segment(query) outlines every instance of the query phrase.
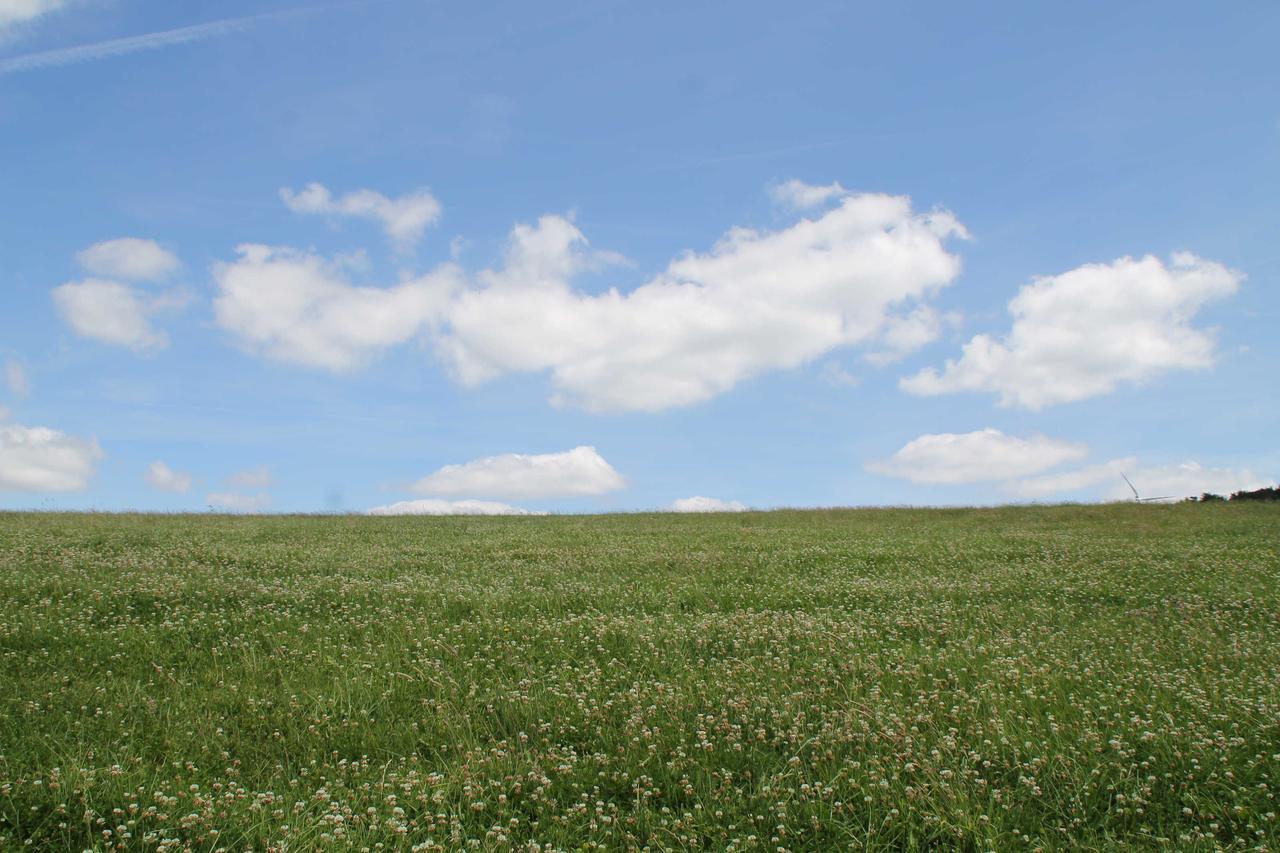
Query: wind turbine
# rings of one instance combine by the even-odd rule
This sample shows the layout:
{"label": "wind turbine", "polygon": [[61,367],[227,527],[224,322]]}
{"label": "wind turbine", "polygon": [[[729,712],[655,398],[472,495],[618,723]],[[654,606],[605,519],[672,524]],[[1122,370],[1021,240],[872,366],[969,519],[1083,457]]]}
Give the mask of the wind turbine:
{"label": "wind turbine", "polygon": [[1149,497],[1145,498],[1141,497],[1137,489],[1122,470],[1121,475],[1133,493],[1135,502],[1139,503],[1171,499],[1177,496],[1169,496]]}

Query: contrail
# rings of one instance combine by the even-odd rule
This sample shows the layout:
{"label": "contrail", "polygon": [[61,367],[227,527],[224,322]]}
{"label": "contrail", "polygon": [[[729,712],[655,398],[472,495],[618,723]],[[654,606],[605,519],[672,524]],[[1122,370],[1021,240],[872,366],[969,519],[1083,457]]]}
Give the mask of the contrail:
{"label": "contrail", "polygon": [[79,63],[187,43],[244,31],[260,20],[289,16],[310,11],[315,7],[306,8],[219,20],[196,25],[126,37],[71,47],[27,54],[0,60],[0,75]]}

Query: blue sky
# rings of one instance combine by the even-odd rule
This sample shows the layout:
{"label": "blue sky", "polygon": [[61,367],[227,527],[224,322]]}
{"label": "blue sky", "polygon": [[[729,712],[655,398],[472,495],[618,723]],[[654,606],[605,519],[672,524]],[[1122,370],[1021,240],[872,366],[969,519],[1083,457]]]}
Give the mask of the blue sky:
{"label": "blue sky", "polygon": [[1272,3],[991,4],[979,15],[951,4],[745,3],[150,2],[146,0],[0,0],[0,507],[186,510],[360,511],[393,505],[421,512],[989,503],[1123,498],[1122,469],[1149,496],[1260,487],[1280,476],[1277,316],[1280,266],[1280,70],[1273,58],[1280,8]]}

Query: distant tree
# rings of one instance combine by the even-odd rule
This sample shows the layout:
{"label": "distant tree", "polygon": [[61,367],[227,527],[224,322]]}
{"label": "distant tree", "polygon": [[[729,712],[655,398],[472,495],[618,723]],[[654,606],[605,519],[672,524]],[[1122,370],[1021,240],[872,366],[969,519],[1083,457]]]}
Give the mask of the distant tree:
{"label": "distant tree", "polygon": [[1232,494],[1230,500],[1235,501],[1280,501],[1280,487],[1267,487],[1251,491],[1238,491]]}
{"label": "distant tree", "polygon": [[1202,494],[1198,500],[1203,503],[1216,502],[1223,502],[1227,500],[1221,495],[1207,492]]}

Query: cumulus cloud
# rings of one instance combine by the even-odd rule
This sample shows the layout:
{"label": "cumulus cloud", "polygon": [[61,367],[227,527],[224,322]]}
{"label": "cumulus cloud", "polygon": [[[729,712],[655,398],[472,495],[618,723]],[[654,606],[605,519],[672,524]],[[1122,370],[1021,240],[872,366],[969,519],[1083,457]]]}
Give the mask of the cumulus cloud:
{"label": "cumulus cloud", "polygon": [[467,463],[447,465],[417,481],[411,488],[417,493],[440,495],[465,495],[513,499],[601,495],[625,487],[625,480],[592,446],[580,446],[565,452],[535,455],[517,454],[512,453],[478,459]]}
{"label": "cumulus cloud", "polygon": [[26,396],[29,392],[30,386],[24,365],[16,360],[10,359],[5,361],[4,370],[5,382],[11,394],[20,397]]}
{"label": "cumulus cloud", "polygon": [[1136,260],[1127,256],[1108,264],[1089,264],[1056,276],[1039,278],[1022,288],[1008,306],[1014,324],[1002,341],[983,334],[970,339],[958,360],[948,360],[941,371],[930,367],[900,381],[902,389],[922,396],[966,391],[984,391],[1000,394],[1000,405],[1038,409],[1111,392],[1122,383],[1136,383],[1173,370],[1202,369],[1214,363],[1214,335],[1190,323],[1203,304],[1235,293],[1244,275],[1189,253],[1176,253],[1168,265],[1150,255]]}
{"label": "cumulus cloud", "polygon": [[286,188],[280,189],[280,197],[289,209],[297,213],[356,217],[378,220],[393,243],[400,250],[410,250],[421,238],[427,228],[439,220],[442,206],[429,191],[424,188],[393,199],[368,189],[360,189],[335,198],[326,187],[319,183],[311,183],[298,193]]}
{"label": "cumulus cloud", "polygon": [[[452,262],[392,287],[354,286],[347,265],[294,249],[249,244],[239,247],[240,259],[215,266],[217,322],[251,351],[287,361],[338,371],[356,369],[385,349],[429,333],[441,358],[460,382],[471,386],[510,372],[549,372],[553,403],[575,405],[591,411],[653,411],[701,402],[761,373],[798,367],[836,348],[864,344],[883,362],[897,358],[936,337],[940,319],[924,302],[958,275],[961,262],[946,249],[947,238],[967,236],[959,222],[945,211],[917,215],[905,196],[845,195],[833,208],[777,231],[732,228],[708,252],[682,254],[657,275],[630,291],[585,292],[572,286],[575,275],[620,261],[621,255],[591,249],[584,234],[566,217],[551,215],[513,228],[502,263],[467,279]],[[311,187],[287,198],[295,208],[320,211],[346,203]]]}
{"label": "cumulus cloud", "polygon": [[1067,471],[1015,480],[1003,485],[1004,490],[1023,497],[1041,497],[1081,491],[1102,483],[1123,483],[1122,472],[1137,470],[1138,462],[1135,457],[1126,457]]}
{"label": "cumulus cloud", "polygon": [[103,454],[96,441],[80,439],[46,427],[27,427],[16,424],[0,424],[0,490],[44,492],[58,492],[79,491],[87,487]]}
{"label": "cumulus cloud", "polygon": [[165,310],[179,308],[187,302],[188,295],[173,289],[157,293],[150,293],[115,280],[156,281],[164,279],[180,266],[178,259],[153,241],[137,238],[122,238],[97,243],[78,253],[77,260],[88,272],[109,278],[93,277],[60,285],[51,292],[59,316],[78,334],[90,339],[139,351],[159,349],[168,345],[168,335],[152,326],[151,317]]}
{"label": "cumulus cloud", "polygon": [[134,281],[162,281],[180,268],[180,262],[176,256],[152,240],[131,237],[105,241],[93,245],[77,253],[77,260],[84,269],[97,276]]}
{"label": "cumulus cloud", "polygon": [[687,513],[722,512],[742,512],[748,509],[746,505],[737,501],[726,501],[715,498],[700,496],[694,496],[675,500],[669,507],[669,511]]}
{"label": "cumulus cloud", "polygon": [[474,384],[504,373],[550,370],[555,402],[570,403],[594,411],[652,411],[701,402],[763,372],[797,367],[837,347],[875,343],[894,328],[894,317],[910,315],[918,303],[955,278],[961,264],[943,245],[947,237],[965,235],[962,227],[949,213],[913,214],[908,198],[857,194],[821,216],[772,232],[733,228],[706,254],[687,253],[669,264],[665,271],[632,291],[590,294],[575,290],[568,280],[590,260],[585,236],[569,221],[552,215],[513,231],[504,266],[481,275],[480,287],[466,290],[452,302],[439,349],[462,383]]}
{"label": "cumulus cloud", "polygon": [[[1226,495],[1239,490],[1252,490],[1275,485],[1276,481],[1263,478],[1248,469],[1238,469],[1206,467],[1195,461],[1188,461],[1177,464],[1139,468],[1125,472],[1143,497],[1170,496],[1175,499],[1196,496],[1208,492]],[[1120,500],[1132,498],[1132,492],[1122,480],[1110,486],[1104,495],[1109,499]]]}
{"label": "cumulus cloud", "polygon": [[250,513],[260,511],[268,507],[271,502],[270,495],[263,493],[252,495],[248,495],[237,493],[211,493],[206,496],[206,503],[212,508],[231,512],[246,512]]}
{"label": "cumulus cloud", "polygon": [[180,493],[188,492],[192,484],[192,477],[189,473],[177,471],[169,467],[165,462],[158,460],[151,463],[146,470],[144,477],[147,483],[158,490]]}
{"label": "cumulus cloud", "polygon": [[442,516],[465,515],[542,515],[546,513],[529,510],[499,502],[472,500],[451,501],[439,499],[419,499],[421,500],[402,501],[369,509],[366,514],[387,516],[400,515],[423,515]]}
{"label": "cumulus cloud", "polygon": [[1065,462],[1083,459],[1089,452],[1086,446],[1038,435],[1025,439],[1007,435],[992,428],[962,434],[926,434],[909,442],[887,460],[869,462],[865,466],[869,471],[918,483],[956,484],[1015,478],[1043,471]]}
{"label": "cumulus cloud", "polygon": [[[959,275],[960,262],[945,246],[946,239],[967,234],[949,212],[914,213],[908,198],[869,194],[845,196],[831,209],[777,231],[733,228],[706,253],[684,253],[657,275],[630,291],[583,292],[570,283],[577,274],[620,261],[621,255],[591,249],[584,234],[567,218],[551,214],[513,229],[502,263],[467,280],[452,262],[390,288],[352,285],[346,265],[295,249],[248,244],[239,247],[239,260],[215,266],[217,322],[251,351],[295,363],[339,371],[357,369],[384,350],[429,332],[439,355],[461,383],[473,385],[510,372],[550,372],[553,403],[575,405],[593,411],[653,411],[701,402],[761,373],[797,367],[840,346],[865,345],[891,360],[937,336],[937,314],[921,310],[924,301]],[[314,211],[345,210],[347,203],[315,185],[285,198],[296,209]]]}
{"label": "cumulus cloud", "polygon": [[248,244],[238,246],[239,260],[215,265],[213,273],[219,291],[214,303],[216,324],[235,335],[249,350],[275,359],[341,372],[359,368],[387,348],[411,340],[445,312],[450,294],[460,285],[457,268],[446,265],[429,274],[388,288],[352,286],[342,264],[327,261],[312,253],[287,248]]}
{"label": "cumulus cloud", "polygon": [[1141,466],[1136,458],[1126,457],[1070,471],[1019,480],[1006,484],[1006,490],[1024,497],[1037,497],[1075,493],[1105,486],[1097,495],[1109,500],[1130,500],[1135,496],[1122,475],[1126,475],[1143,498],[1167,498],[1173,500],[1200,495],[1205,492],[1227,495],[1240,490],[1251,490],[1273,485],[1275,481],[1264,479],[1248,468],[1235,469],[1207,467],[1195,461],[1159,466]]}
{"label": "cumulus cloud", "polygon": [[263,465],[233,473],[227,480],[230,485],[243,488],[265,488],[274,484],[274,478],[269,468]]}
{"label": "cumulus cloud", "polygon": [[864,359],[875,366],[883,366],[894,363],[937,339],[945,322],[955,326],[961,318],[955,313],[941,314],[931,306],[923,305],[906,314],[890,317],[878,340],[879,348],[865,354]]}
{"label": "cumulus cloud", "polygon": [[67,0],[0,0],[0,34],[4,33],[8,28],[34,20],[44,15],[62,8]]}
{"label": "cumulus cloud", "polygon": [[66,283],[53,289],[52,294],[55,307],[62,318],[78,335],[105,343],[127,347],[136,351],[164,348],[168,343],[168,334],[154,328],[150,321],[150,316],[167,305],[166,301],[152,299],[128,286],[117,282],[91,278],[83,281]]}
{"label": "cumulus cloud", "polygon": [[1211,468],[1192,461],[1175,465],[1142,466],[1134,456],[1111,459],[1105,462],[1055,471],[1049,470],[1082,460],[1090,454],[1087,446],[1038,435],[1021,439],[990,428],[963,434],[928,434],[911,441],[887,460],[866,463],[866,470],[919,483],[948,484],[1001,481],[1001,490],[1023,498],[1070,496],[1087,499],[1125,500],[1134,497],[1122,475],[1126,473],[1144,498],[1166,497],[1179,499],[1208,491],[1223,494],[1272,485],[1249,469]]}
{"label": "cumulus cloud", "polygon": [[818,207],[834,199],[845,197],[851,194],[837,182],[826,185],[812,185],[796,179],[769,186],[768,191],[774,202],[784,207],[800,210]]}

